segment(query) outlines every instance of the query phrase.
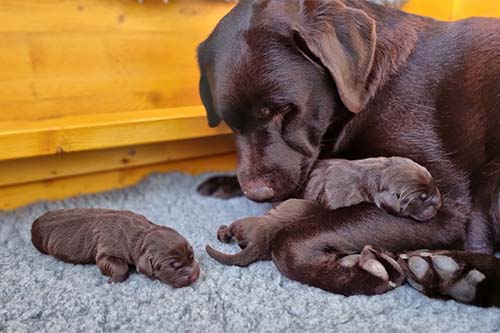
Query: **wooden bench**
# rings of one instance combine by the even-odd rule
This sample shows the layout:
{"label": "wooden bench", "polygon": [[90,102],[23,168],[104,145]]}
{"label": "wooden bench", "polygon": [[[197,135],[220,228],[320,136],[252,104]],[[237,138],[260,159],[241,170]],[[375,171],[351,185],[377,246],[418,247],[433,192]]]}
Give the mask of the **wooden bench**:
{"label": "wooden bench", "polygon": [[[143,5],[133,0],[4,0],[0,4],[0,36],[4,45],[0,54],[0,209],[10,209],[41,199],[50,200],[128,186],[151,173],[177,170],[192,173],[233,170],[235,166],[234,144],[227,126],[211,129],[206,126],[205,114],[198,95],[198,71],[195,55],[196,46],[208,35],[218,21],[234,4],[219,0],[172,0],[166,5],[160,0],[145,0]],[[405,10],[446,20],[456,19],[472,15],[500,16],[500,7],[497,0],[412,0],[407,5]]]}

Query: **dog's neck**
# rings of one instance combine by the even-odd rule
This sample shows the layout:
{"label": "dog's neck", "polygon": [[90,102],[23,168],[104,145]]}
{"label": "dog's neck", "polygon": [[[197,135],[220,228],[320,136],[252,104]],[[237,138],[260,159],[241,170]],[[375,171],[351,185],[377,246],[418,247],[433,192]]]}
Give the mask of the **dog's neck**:
{"label": "dog's neck", "polygon": [[[361,9],[376,21],[377,40],[374,63],[367,84],[367,92],[369,96],[366,107],[370,102],[391,78],[398,73],[407,65],[408,61],[416,47],[421,32],[433,25],[434,20],[427,18],[405,13],[399,10],[363,1],[345,0],[346,4],[354,8]],[[349,111],[343,110],[336,110],[337,116],[333,117],[331,129],[326,133],[325,140],[329,142],[328,152],[324,151],[323,155],[337,156],[349,146],[348,140],[354,138],[357,132],[362,131],[363,110],[359,115],[343,116],[338,115]],[[341,119],[343,123],[339,123],[337,118]]]}
{"label": "dog's neck", "polygon": [[346,3],[351,6],[362,10],[376,22],[377,41],[376,46],[374,63],[367,83],[368,87],[368,93],[370,98],[374,97],[378,90],[382,88],[393,75],[398,73],[408,62],[408,60],[415,49],[419,38],[419,34],[433,24],[434,20],[406,13],[400,10],[364,1],[360,1],[346,0]]}

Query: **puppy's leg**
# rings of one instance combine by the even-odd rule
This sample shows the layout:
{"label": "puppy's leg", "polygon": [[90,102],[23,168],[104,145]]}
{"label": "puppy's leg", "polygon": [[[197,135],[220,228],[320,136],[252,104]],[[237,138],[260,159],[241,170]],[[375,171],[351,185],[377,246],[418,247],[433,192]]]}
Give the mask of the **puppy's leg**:
{"label": "puppy's leg", "polygon": [[[463,244],[467,215],[460,211],[459,202],[444,206],[434,218],[426,223],[415,223],[411,220],[390,215],[368,204],[362,204],[351,207],[332,210],[323,208],[311,210],[300,216],[288,219],[287,226],[278,231],[272,242],[272,254],[274,262],[282,273],[291,279],[337,293],[346,295],[361,294],[376,294],[389,290],[402,283],[403,275],[394,260],[390,260],[391,255],[378,249],[383,249],[392,253],[397,253],[410,249],[429,248],[433,249],[446,248],[462,248]],[[371,248],[366,248],[366,244],[372,244]],[[465,212],[468,207],[463,207]]]}
{"label": "puppy's leg", "polygon": [[438,298],[451,299],[461,302],[479,306],[500,306],[500,259],[490,255],[456,251],[431,251],[421,250],[400,255],[399,263],[403,268],[407,275],[408,280],[411,286],[430,297]]}
{"label": "puppy's leg", "polygon": [[101,255],[96,263],[100,270],[103,275],[110,277],[108,282],[112,283],[123,282],[128,278],[129,274],[129,268],[127,262],[123,259],[105,255]]}
{"label": "puppy's leg", "polygon": [[330,209],[352,206],[364,202],[370,202],[394,215],[405,216],[421,221],[425,221],[434,217],[442,205],[441,196],[430,173],[423,167],[409,159],[396,157],[381,157],[352,161],[336,159],[320,161],[312,172],[308,183],[305,188],[304,198],[319,202],[324,206]]}
{"label": "puppy's leg", "polygon": [[360,254],[342,254],[333,252],[327,247],[310,247],[304,248],[302,253],[298,253],[292,246],[274,253],[274,260],[279,270],[287,277],[331,292],[348,296],[353,295],[367,295],[382,294],[399,286],[404,282],[405,276],[399,265],[390,254],[381,250],[377,250],[370,246],[365,246]]}
{"label": "puppy's leg", "polygon": [[228,265],[247,266],[252,263],[259,260],[270,260],[271,256],[272,242],[275,235],[290,222],[305,215],[311,214],[320,207],[316,204],[309,201],[292,199],[280,204],[269,211],[263,217],[251,217],[242,219],[234,222],[228,226],[224,225],[220,227],[217,233],[218,240],[224,243],[228,243],[235,239],[242,250],[242,251],[236,254],[226,254],[218,251],[207,245],[206,249],[209,255],[221,263]]}
{"label": "puppy's leg", "polygon": [[243,196],[243,193],[236,176],[216,176],[208,179],[202,183],[198,186],[197,190],[201,195],[214,197],[223,199],[227,199],[235,197]]}

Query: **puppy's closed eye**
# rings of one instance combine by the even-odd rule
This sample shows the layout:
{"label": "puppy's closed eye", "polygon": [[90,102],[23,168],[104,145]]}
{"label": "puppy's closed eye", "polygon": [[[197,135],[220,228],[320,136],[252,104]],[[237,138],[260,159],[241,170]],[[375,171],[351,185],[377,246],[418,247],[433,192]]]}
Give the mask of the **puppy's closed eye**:
{"label": "puppy's closed eye", "polygon": [[183,265],[183,263],[179,261],[175,260],[173,261],[168,265],[171,267],[175,269],[178,269],[182,267]]}

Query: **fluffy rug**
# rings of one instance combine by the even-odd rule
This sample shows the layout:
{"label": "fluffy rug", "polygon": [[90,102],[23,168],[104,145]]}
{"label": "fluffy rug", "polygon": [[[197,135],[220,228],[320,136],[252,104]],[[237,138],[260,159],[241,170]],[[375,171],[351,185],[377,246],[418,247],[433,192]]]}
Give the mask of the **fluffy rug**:
{"label": "fluffy rug", "polygon": [[[381,296],[373,297],[343,297],[291,281],[281,276],[271,262],[260,262],[247,268],[225,267],[215,263],[204,251],[205,244],[210,243],[225,250],[235,250],[235,245],[219,245],[214,237],[218,226],[244,216],[262,214],[269,206],[255,204],[243,198],[226,201],[202,197],[196,194],[195,188],[207,175],[196,177],[176,173],[152,176],[138,185],[127,189],[55,202],[43,202],[14,211],[0,214],[0,331],[43,332],[107,331],[170,332],[196,331],[205,332],[333,331],[338,332],[494,332],[500,330],[500,309],[482,309],[451,302],[430,300],[406,286]],[[144,214],[156,223],[174,227],[192,243],[202,269],[202,277],[191,287],[176,289],[134,273],[126,282],[119,284],[108,284],[95,265],[79,266],[63,263],[40,253],[32,246],[30,239],[30,227],[32,220],[47,210],[70,207],[100,207],[116,209],[128,209]]]}

